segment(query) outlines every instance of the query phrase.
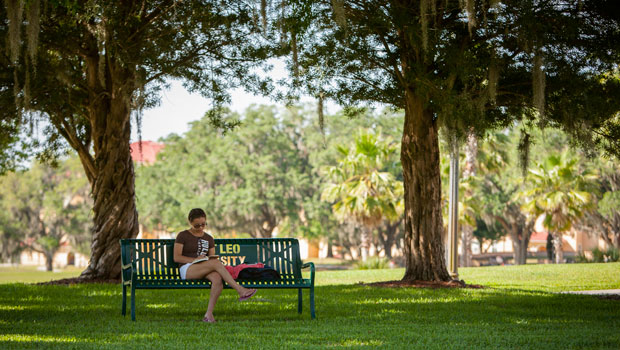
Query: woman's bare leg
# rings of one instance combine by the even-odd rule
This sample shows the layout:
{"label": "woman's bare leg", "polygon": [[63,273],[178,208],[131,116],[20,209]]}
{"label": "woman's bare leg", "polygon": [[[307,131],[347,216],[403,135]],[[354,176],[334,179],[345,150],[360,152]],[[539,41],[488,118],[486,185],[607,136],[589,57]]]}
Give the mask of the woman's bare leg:
{"label": "woman's bare leg", "polygon": [[221,276],[216,272],[212,272],[206,276],[211,282],[211,289],[209,297],[208,308],[205,314],[205,318],[210,321],[215,321],[213,313],[214,308],[221,293],[223,289],[223,284]]}
{"label": "woman's bare leg", "polygon": [[235,289],[240,296],[244,296],[248,295],[252,290],[245,288],[237,283],[226,269],[219,259],[210,259],[210,260],[195,264],[191,265],[188,269],[186,275],[186,279],[199,279],[204,278],[213,272],[217,272],[221,277],[231,288]]}

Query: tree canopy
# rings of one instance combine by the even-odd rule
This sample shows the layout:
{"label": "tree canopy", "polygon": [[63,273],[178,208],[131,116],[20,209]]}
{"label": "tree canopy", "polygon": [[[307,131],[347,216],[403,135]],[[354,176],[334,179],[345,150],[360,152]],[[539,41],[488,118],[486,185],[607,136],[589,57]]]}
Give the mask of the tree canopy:
{"label": "tree canopy", "polygon": [[[613,73],[618,60],[619,20],[611,1],[562,2],[558,1],[448,1],[424,0],[418,2],[384,1],[347,2],[341,1],[314,1],[309,4],[296,3],[298,54],[292,57],[290,67],[303,73],[296,76],[291,82],[318,97],[332,98],[346,105],[381,103],[404,109],[405,117],[401,155],[404,175],[407,267],[404,280],[450,280],[443,257],[438,135],[438,129],[445,126],[450,143],[469,134],[483,135],[485,130],[509,126],[519,119],[528,125],[557,126],[583,144],[597,145],[614,154],[620,154],[618,119],[620,83]],[[525,132],[521,149],[528,150],[528,138]]]}
{"label": "tree canopy", "polygon": [[[257,9],[247,2],[229,1],[198,1],[180,2],[172,0],[140,1],[108,1],[98,0],[83,2],[69,0],[41,1],[10,0],[0,10],[0,36],[6,39],[8,48],[0,53],[0,121],[10,129],[0,135],[0,160],[12,160],[8,155],[22,147],[15,143],[41,125],[47,143],[40,154],[41,158],[52,158],[67,144],[77,151],[92,188],[94,216],[94,231],[90,264],[82,278],[117,278],[120,272],[118,239],[137,236],[138,226],[134,197],[134,173],[129,147],[132,115],[141,126],[140,111],[157,103],[160,89],[165,88],[167,79],[181,79],[190,91],[197,91],[210,98],[215,106],[228,102],[228,90],[242,84],[252,90],[264,92],[269,88],[268,79],[259,79],[252,69],[263,64],[272,51],[255,16]],[[215,112],[209,117],[217,127],[227,127]],[[16,165],[8,161],[4,166]],[[23,133],[15,138],[15,132]]]}

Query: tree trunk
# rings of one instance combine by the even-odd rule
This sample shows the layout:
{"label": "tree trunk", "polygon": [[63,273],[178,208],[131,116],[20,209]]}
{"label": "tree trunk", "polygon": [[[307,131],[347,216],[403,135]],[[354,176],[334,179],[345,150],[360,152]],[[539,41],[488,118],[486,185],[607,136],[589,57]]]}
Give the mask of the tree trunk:
{"label": "tree trunk", "polygon": [[387,228],[386,236],[383,242],[384,249],[386,258],[391,259],[392,259],[392,247],[394,243],[394,232],[390,232],[390,230],[396,231],[393,229],[388,225],[388,230]]}
{"label": "tree trunk", "polygon": [[258,217],[255,224],[255,238],[272,238],[273,232],[277,226],[279,221],[277,217],[272,214],[272,210],[265,205],[261,205],[261,212],[262,216]]}
{"label": "tree trunk", "polygon": [[521,239],[517,238],[518,239],[513,239],[513,252],[514,264],[518,265],[522,265],[526,264],[527,256],[527,250],[529,243],[529,235]]}
{"label": "tree trunk", "polygon": [[328,258],[332,258],[334,257],[333,252],[333,245],[331,239],[328,238],[327,241],[327,252],[326,257]]}
{"label": "tree trunk", "polygon": [[516,222],[518,220],[516,219],[512,222],[510,234],[513,246],[513,253],[514,263],[517,265],[522,265],[526,264],[527,258],[527,251],[532,232],[534,228],[535,220],[529,220],[525,219],[518,219],[523,221],[522,223]]}
{"label": "tree trunk", "polygon": [[461,244],[460,267],[468,267],[472,266],[472,255],[471,245],[473,237],[473,228],[468,225],[462,225],[461,236]]}
{"label": "tree trunk", "polygon": [[564,262],[563,252],[562,247],[562,233],[560,232],[555,232],[553,236],[554,249],[555,253],[555,262],[556,264],[560,264]]}
{"label": "tree trunk", "polygon": [[396,241],[396,237],[398,232],[398,229],[402,221],[400,219],[393,224],[388,222],[385,225],[385,229],[384,231],[385,237],[383,237],[383,234],[380,234],[381,240],[384,247],[386,257],[389,259],[393,259],[392,252],[392,248]]}
{"label": "tree trunk", "polygon": [[405,244],[404,248],[406,265],[405,275],[402,280],[411,281],[417,280],[432,281],[449,281],[451,278],[446,267],[444,255],[445,250],[442,241],[443,227],[441,207],[441,186],[438,135],[438,128],[431,111],[424,109],[424,101],[416,97],[412,90],[406,89],[405,93],[406,99],[405,118],[401,149],[401,159],[404,177],[405,225],[404,237]]}
{"label": "tree trunk", "polygon": [[138,233],[138,216],[135,204],[134,171],[129,142],[131,126],[130,118],[131,112],[130,104],[134,88],[130,73],[109,71],[106,88],[99,85],[97,70],[98,59],[90,59],[89,68],[90,105],[89,109],[91,125],[96,173],[92,183],[92,190],[94,218],[94,231],[89,265],[80,277],[84,279],[118,279],[120,275],[120,249],[119,238],[135,238]]}
{"label": "tree trunk", "polygon": [[53,272],[53,258],[54,254],[53,252],[51,253],[47,252],[45,253],[46,261],[46,270],[51,272],[52,270]]}
{"label": "tree trunk", "polygon": [[367,261],[369,254],[369,252],[371,237],[370,229],[366,227],[362,227],[361,232],[361,239],[360,252],[362,261]]}

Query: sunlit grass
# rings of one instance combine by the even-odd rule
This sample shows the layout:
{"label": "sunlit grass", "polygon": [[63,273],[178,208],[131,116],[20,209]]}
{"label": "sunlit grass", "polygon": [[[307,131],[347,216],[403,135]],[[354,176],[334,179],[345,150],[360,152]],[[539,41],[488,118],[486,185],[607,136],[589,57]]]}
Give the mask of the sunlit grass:
{"label": "sunlit grass", "polygon": [[51,272],[49,271],[41,271],[35,266],[10,266],[8,267],[0,267],[0,284],[20,282],[25,283],[32,283],[45,282],[53,280],[76,277],[85,269],[71,266],[58,271]]}
{"label": "sunlit grass", "polygon": [[245,303],[238,302],[233,291],[225,290],[216,309],[217,324],[204,324],[200,322],[208,301],[209,290],[137,290],[137,322],[120,315],[121,285],[104,284],[45,286],[18,283],[0,285],[0,349],[138,349],[151,348],[176,349],[197,348],[220,349],[544,349],[618,349],[620,342],[620,301],[599,299],[595,297],[555,293],[566,290],[618,288],[620,264],[557,265],[495,267],[460,269],[461,277],[469,283],[483,284],[489,288],[472,289],[375,288],[357,283],[401,279],[404,270],[320,271],[317,275],[316,301],[318,318],[311,321],[308,310],[308,292],[304,290],[304,313],[298,315],[295,290],[259,290],[256,297]]}

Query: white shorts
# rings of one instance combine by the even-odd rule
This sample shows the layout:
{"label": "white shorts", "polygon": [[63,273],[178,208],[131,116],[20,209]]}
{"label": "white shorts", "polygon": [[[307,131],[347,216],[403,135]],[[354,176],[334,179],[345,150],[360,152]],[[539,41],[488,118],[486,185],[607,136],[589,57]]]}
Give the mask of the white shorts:
{"label": "white shorts", "polygon": [[189,267],[190,265],[191,267],[192,263],[187,263],[183,265],[182,265],[179,270],[181,278],[185,280],[186,278],[186,274]]}

